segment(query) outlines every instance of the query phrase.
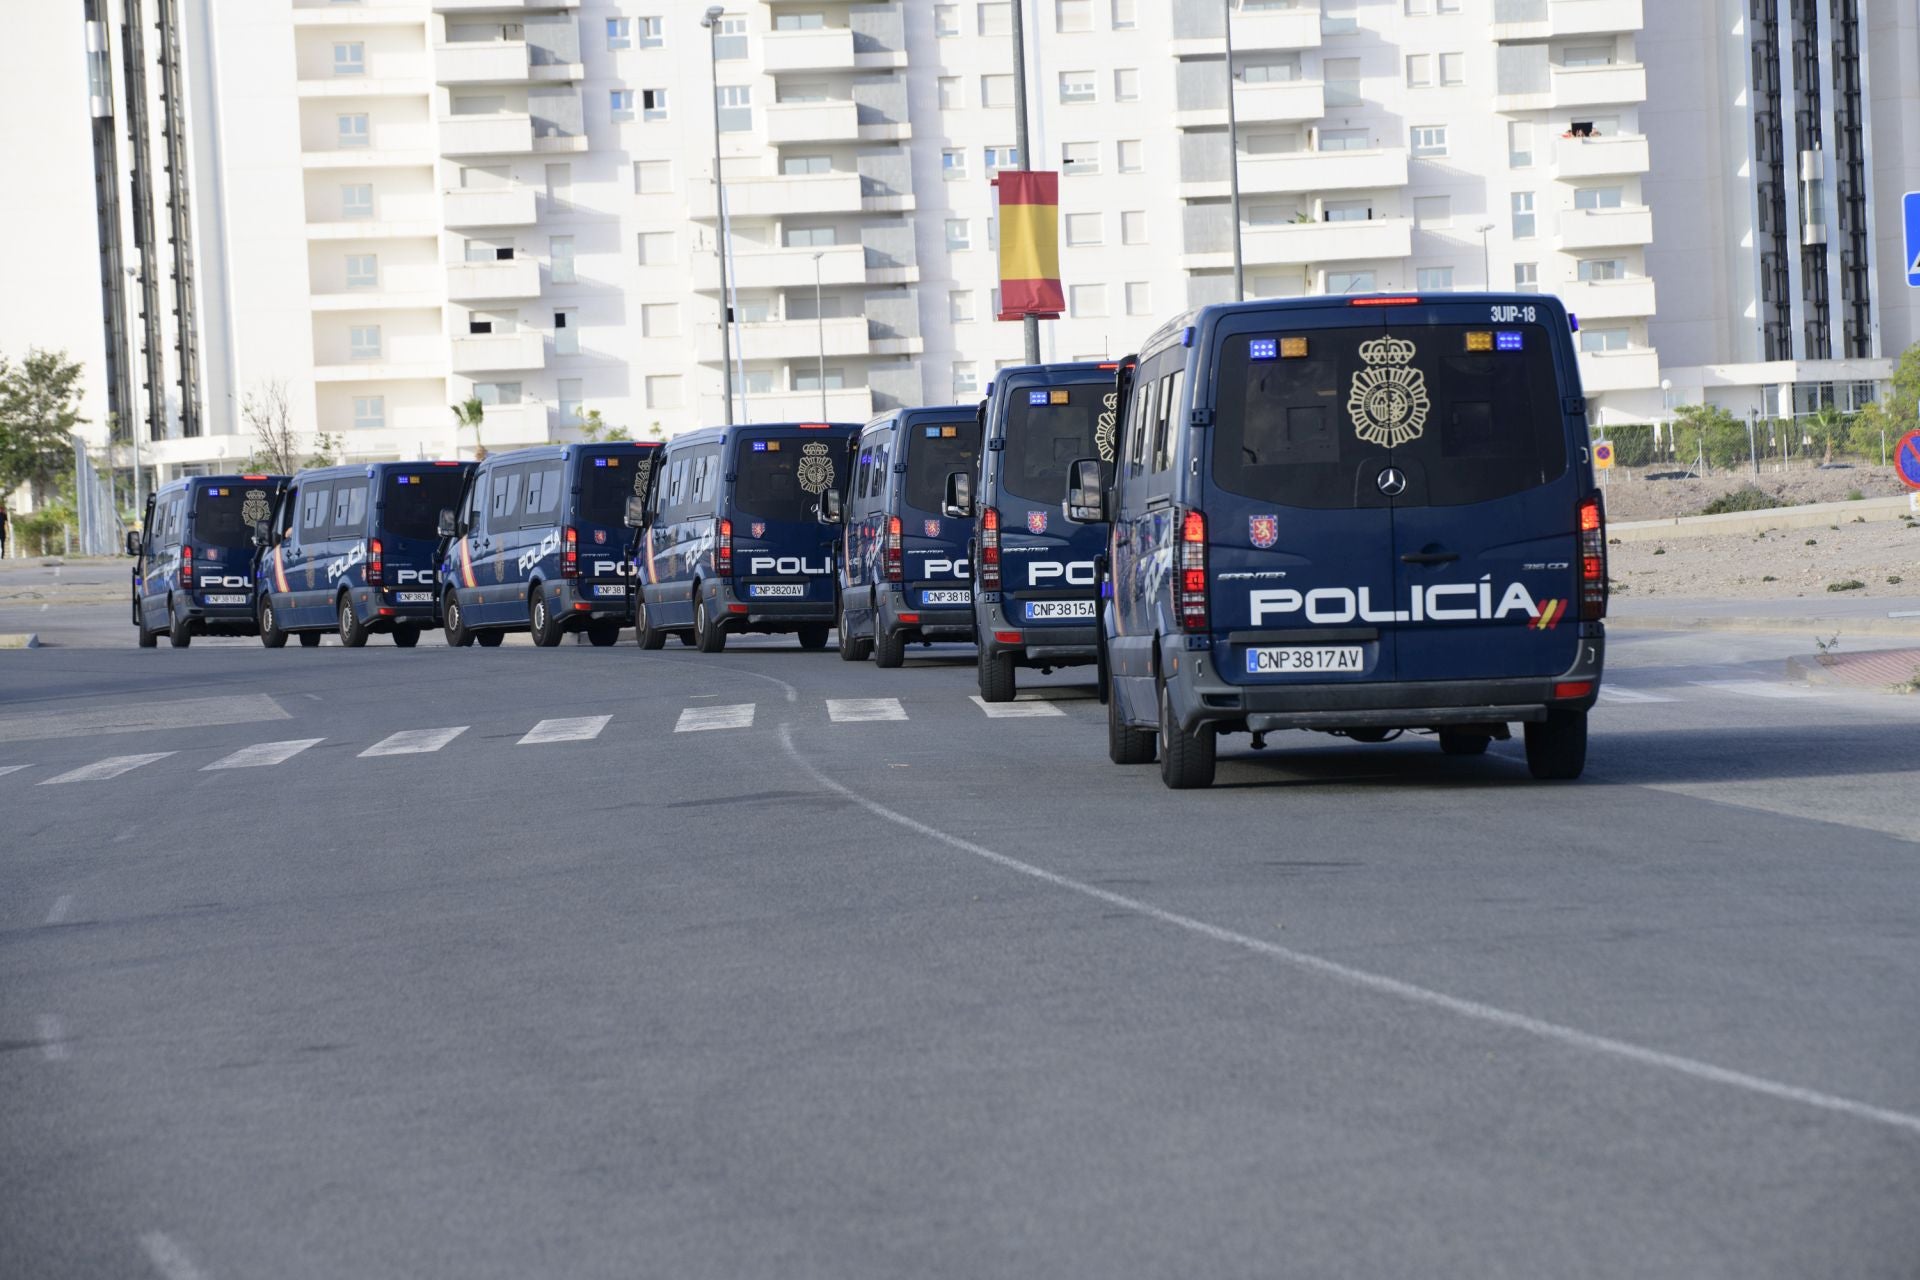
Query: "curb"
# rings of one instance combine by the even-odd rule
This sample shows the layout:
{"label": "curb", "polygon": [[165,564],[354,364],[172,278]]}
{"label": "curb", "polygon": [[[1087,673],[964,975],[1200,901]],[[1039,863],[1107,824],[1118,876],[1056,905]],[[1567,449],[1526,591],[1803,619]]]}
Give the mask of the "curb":
{"label": "curb", "polygon": [[1614,615],[1606,622],[1610,630],[1683,631],[1730,631],[1805,634],[1824,632],[1832,634],[1886,636],[1920,639],[1920,623],[1894,619],[1811,617],[1788,619],[1757,617],[1719,617],[1636,615],[1629,617]]}
{"label": "curb", "polygon": [[1911,496],[1892,496],[1841,502],[1770,508],[1757,511],[1610,523],[1606,532],[1610,541],[1640,542],[1699,536],[1758,533],[1766,530],[1808,528],[1850,524],[1855,517],[1864,517],[1867,522],[1903,520],[1917,509]]}
{"label": "curb", "polygon": [[0,650],[27,649],[38,649],[42,646],[37,633],[0,633]]}

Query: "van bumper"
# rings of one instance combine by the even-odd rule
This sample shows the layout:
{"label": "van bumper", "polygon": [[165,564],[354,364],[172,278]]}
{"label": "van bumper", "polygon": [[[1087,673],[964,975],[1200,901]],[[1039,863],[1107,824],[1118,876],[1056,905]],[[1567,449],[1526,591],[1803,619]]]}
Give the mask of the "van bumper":
{"label": "van bumper", "polygon": [[616,620],[624,624],[634,621],[634,613],[631,596],[625,583],[619,583],[623,593],[617,597],[595,595],[595,587],[617,585],[561,578],[554,593],[552,609],[564,619],[577,622],[584,620]]}
{"label": "van bumper", "polygon": [[[975,628],[975,619],[972,605],[911,608],[907,603],[902,587],[896,586],[880,595],[876,633],[904,633],[926,639],[972,640]],[[902,622],[902,614],[914,615],[916,622]]]}
{"label": "van bumper", "polygon": [[753,631],[766,632],[786,632],[803,625],[819,623],[834,624],[837,620],[836,601],[790,600],[765,600],[744,598],[727,579],[707,585],[710,614],[729,632]]}
{"label": "van bumper", "polygon": [[[1590,624],[1574,665],[1557,676],[1451,681],[1389,682],[1247,686],[1231,684],[1220,678],[1208,655],[1181,650],[1179,636],[1163,642],[1163,664],[1170,701],[1183,729],[1190,732],[1206,724],[1261,733],[1290,729],[1320,730],[1354,728],[1413,729],[1460,725],[1503,724],[1544,721],[1552,711],[1589,710],[1597,700],[1604,664],[1605,632],[1600,624]],[[1577,696],[1559,697],[1567,685],[1586,686]]]}
{"label": "van bumper", "polygon": [[[1097,660],[1097,636],[1095,623],[1068,626],[1048,623],[1039,624],[1009,620],[1002,600],[983,598],[975,610],[982,653],[989,656],[1012,655],[1019,665],[1057,667],[1093,664]],[[1022,637],[1018,643],[999,639],[998,635],[1017,633]]]}
{"label": "van bumper", "polygon": [[258,635],[258,623],[254,610],[252,593],[235,590],[229,594],[245,594],[248,602],[240,605],[208,605],[194,595],[186,596],[184,602],[176,606],[177,612],[190,623],[197,633],[211,635]]}
{"label": "van bumper", "polygon": [[428,628],[440,626],[436,593],[433,587],[408,588],[408,592],[425,591],[430,597],[427,602],[398,603],[398,588],[364,588],[350,592],[356,614],[367,630],[376,634],[390,633],[397,626]]}

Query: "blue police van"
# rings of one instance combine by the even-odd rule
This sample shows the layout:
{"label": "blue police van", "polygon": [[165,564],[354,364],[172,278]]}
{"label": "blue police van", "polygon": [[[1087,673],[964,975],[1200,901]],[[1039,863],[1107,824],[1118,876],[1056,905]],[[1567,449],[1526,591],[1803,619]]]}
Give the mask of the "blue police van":
{"label": "blue police van", "polygon": [[1056,668],[1096,662],[1097,559],[1105,545],[1104,530],[1063,520],[1060,497],[1074,461],[1091,456],[1110,465],[1114,449],[1118,363],[1081,362],[1005,368],[996,375],[980,413],[985,434],[978,477],[961,471],[948,479],[944,515],[972,520],[973,615],[978,639],[978,684],[983,701],[1010,702],[1016,695],[1016,667]]}
{"label": "blue police van", "polygon": [[687,433],[668,442],[642,520],[635,557],[639,573],[638,639],[643,648],[657,649],[674,633],[706,654],[722,651],[729,633],[795,633],[804,649],[825,647],[837,613],[834,531],[821,523],[823,495],[846,486],[849,444],[859,428],[853,424],[791,423],[728,426]]}
{"label": "blue police van", "polygon": [[439,510],[456,500],[472,462],[418,461],[347,465],[301,471],[288,483],[258,548],[251,601],[263,647],[280,648],[294,635],[303,647],[317,647],[324,632],[335,631],[345,647],[362,647],[371,634],[389,634],[398,647],[415,647],[423,631],[437,625],[437,525]]}
{"label": "blue police van", "polygon": [[449,645],[496,647],[510,631],[528,630],[536,646],[555,647],[568,632],[583,631],[594,646],[612,646],[633,616],[626,518],[629,498],[645,497],[661,447],[658,443],[626,441],[543,446],[489,456],[474,469],[462,497],[441,514],[443,539],[441,613]]}
{"label": "blue police van", "polygon": [[139,647],[152,648],[163,633],[174,648],[187,648],[195,634],[249,635],[255,632],[252,565],[256,529],[265,523],[287,480],[284,476],[253,474],[194,477],[174,481],[149,494],[140,530],[127,533],[126,550],[133,557],[131,610]]}
{"label": "blue police van", "polygon": [[978,411],[972,406],[905,408],[871,421],[858,436],[844,504],[835,490],[825,493],[827,521],[844,526],[840,558],[839,654],[847,661],[859,661],[871,654],[881,668],[900,667],[907,643],[974,638],[968,521],[943,515],[947,477],[977,472],[981,430]]}
{"label": "blue police van", "polygon": [[1212,784],[1218,734],[1306,729],[1377,743],[1407,731],[1432,731],[1447,754],[1476,755],[1523,724],[1528,767],[1537,779],[1575,779],[1585,767],[1588,713],[1600,689],[1608,592],[1603,509],[1590,464],[1585,406],[1567,311],[1550,295],[1455,295],[1293,299],[1207,307],[1158,330],[1124,380],[1118,465],[1080,459],[1065,494],[1068,517],[1110,532],[1101,623],[1111,759],[1120,764],[1159,761],[1163,782],[1176,789]]}

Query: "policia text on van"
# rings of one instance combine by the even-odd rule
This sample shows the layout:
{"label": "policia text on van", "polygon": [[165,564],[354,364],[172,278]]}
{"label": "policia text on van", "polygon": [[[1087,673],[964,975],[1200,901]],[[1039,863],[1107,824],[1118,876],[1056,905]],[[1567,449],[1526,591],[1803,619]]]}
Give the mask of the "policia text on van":
{"label": "policia text on van", "polygon": [[1406,730],[1432,730],[1449,754],[1477,754],[1522,722],[1530,771],[1540,779],[1574,779],[1584,768],[1588,716],[1601,680],[1607,588],[1603,516],[1587,453],[1587,429],[1569,318],[1558,301],[1544,295],[1305,299],[1209,307],[1159,330],[1118,383],[1123,402],[1119,455],[1110,477],[1098,458],[1077,462],[1065,499],[1071,520],[1112,523],[1100,628],[1111,759],[1120,764],[1159,760],[1163,781],[1177,789],[1211,784],[1218,733],[1310,729],[1379,742]]}

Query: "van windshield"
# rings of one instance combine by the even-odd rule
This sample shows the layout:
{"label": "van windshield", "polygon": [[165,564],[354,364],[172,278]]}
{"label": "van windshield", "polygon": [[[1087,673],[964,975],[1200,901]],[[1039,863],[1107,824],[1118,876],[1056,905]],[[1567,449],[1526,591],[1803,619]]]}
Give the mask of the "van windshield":
{"label": "van windshield", "polygon": [[577,518],[583,523],[615,527],[624,524],[628,496],[644,496],[656,450],[649,450],[640,456],[620,455],[590,457],[582,461]]}
{"label": "van windshield", "polygon": [[[1509,496],[1553,482],[1568,471],[1567,430],[1548,331],[1539,325],[1482,329],[1471,326],[1433,325],[1394,329],[1356,328],[1228,337],[1220,345],[1212,465],[1214,483],[1233,493],[1286,506],[1322,510],[1382,505],[1368,479],[1385,457],[1406,473],[1411,485],[1399,505],[1457,506]],[[1306,356],[1281,357],[1281,340],[1305,340]]]}
{"label": "van windshield", "polygon": [[193,508],[193,539],[207,545],[238,548],[251,545],[254,525],[269,519],[274,491],[269,485],[258,483],[207,486],[199,489]]}
{"label": "van windshield", "polygon": [[905,499],[908,506],[920,511],[938,513],[943,509],[948,474],[959,471],[972,475],[977,471],[980,429],[975,417],[943,423],[918,423],[912,429],[906,450],[907,465]]}
{"label": "van windshield", "polygon": [[846,443],[842,438],[806,439],[790,437],[775,439],[742,439],[737,446],[733,506],[737,512],[754,515],[770,522],[814,522],[821,493],[844,482]]}
{"label": "van windshield", "polygon": [[440,510],[458,508],[464,476],[459,468],[447,467],[412,473],[388,472],[382,494],[381,526],[390,536],[417,539],[436,538]]}
{"label": "van windshield", "polygon": [[1113,462],[1115,387],[1110,377],[1097,382],[1040,388],[1016,387],[1008,395],[1000,483],[1006,491],[1030,501],[1055,505],[1063,498],[1069,466],[1078,459],[1098,458],[1109,476]]}

